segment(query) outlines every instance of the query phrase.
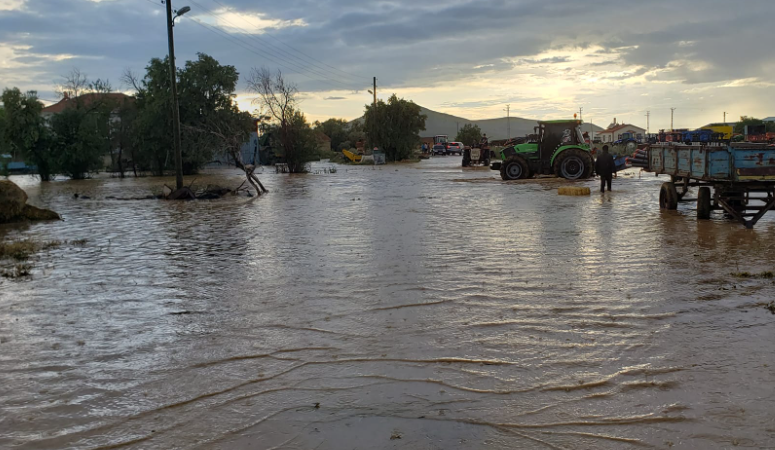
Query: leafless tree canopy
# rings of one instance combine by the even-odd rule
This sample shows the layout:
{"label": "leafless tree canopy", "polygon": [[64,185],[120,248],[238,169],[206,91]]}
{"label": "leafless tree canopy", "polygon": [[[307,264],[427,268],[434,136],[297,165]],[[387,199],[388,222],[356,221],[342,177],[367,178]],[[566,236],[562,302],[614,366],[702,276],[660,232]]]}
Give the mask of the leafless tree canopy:
{"label": "leafless tree canopy", "polygon": [[292,83],[287,82],[284,78],[282,72],[278,69],[276,73],[272,73],[269,69],[265,68],[258,69],[254,68],[248,80],[248,86],[249,90],[258,94],[259,98],[253,101],[259,103],[266,109],[273,119],[281,124],[285,121],[290,120],[297,106],[297,101],[296,97],[298,92],[297,87]]}
{"label": "leafless tree canopy", "polygon": [[260,96],[256,100],[268,113],[277,124],[279,138],[282,146],[283,156],[288,167],[289,173],[301,173],[306,172],[306,167],[309,160],[303,137],[305,130],[305,119],[298,109],[297,88],[293,83],[287,81],[280,70],[273,72],[266,68],[257,69],[253,68],[248,79],[248,89]]}
{"label": "leafless tree canopy", "polygon": [[61,98],[67,96],[71,98],[76,98],[83,93],[83,92],[89,85],[89,83],[86,75],[81,72],[79,68],[74,68],[67,74],[62,76],[63,81],[57,88],[56,93]]}
{"label": "leafless tree canopy", "polygon": [[124,70],[121,79],[121,81],[125,86],[130,87],[136,92],[139,92],[141,89],[141,81],[139,75],[128,68]]}

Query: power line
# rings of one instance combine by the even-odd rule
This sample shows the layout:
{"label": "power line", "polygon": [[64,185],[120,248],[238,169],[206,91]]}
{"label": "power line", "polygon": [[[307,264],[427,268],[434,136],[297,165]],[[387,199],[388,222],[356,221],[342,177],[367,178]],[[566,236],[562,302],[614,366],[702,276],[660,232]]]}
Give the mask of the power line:
{"label": "power line", "polygon": [[[267,55],[266,57],[278,59],[284,63],[291,65],[302,71],[306,71],[334,83],[336,83],[350,90],[352,85],[348,85],[325,74],[307,67],[301,65],[293,61],[287,59],[283,59],[286,54],[276,54],[279,53],[275,50],[267,48],[263,48],[257,51],[259,51]],[[248,37],[258,42],[262,41],[242,28],[225,19],[221,18],[224,22]],[[189,0],[189,2],[214,16],[218,16],[215,12],[205,7],[193,0]],[[275,53],[270,53],[271,50]]]}
{"label": "power line", "polygon": [[[344,75],[350,77],[354,80],[360,80],[366,77],[354,75],[330,65],[322,61],[310,56],[298,49],[267,33],[265,36],[281,44],[306,58],[312,65],[336,76]],[[227,9],[233,9],[233,8],[222,3],[218,0],[210,0]],[[315,64],[317,62],[337,72],[333,72]],[[255,26],[257,26],[253,21],[246,19]],[[267,45],[273,45],[268,43],[267,43]],[[296,57],[298,59],[302,58]]]}
{"label": "power line", "polygon": [[[212,32],[217,34],[235,43],[250,52],[260,57],[269,59],[292,73],[304,76],[314,81],[321,81],[331,85],[327,80],[319,80],[305,73],[294,70],[288,67],[268,56],[253,48],[248,44],[246,44],[241,40],[222,30],[216,27],[213,27],[206,24],[195,18],[190,18],[193,22]],[[342,89],[332,85],[331,86],[337,89]]]}

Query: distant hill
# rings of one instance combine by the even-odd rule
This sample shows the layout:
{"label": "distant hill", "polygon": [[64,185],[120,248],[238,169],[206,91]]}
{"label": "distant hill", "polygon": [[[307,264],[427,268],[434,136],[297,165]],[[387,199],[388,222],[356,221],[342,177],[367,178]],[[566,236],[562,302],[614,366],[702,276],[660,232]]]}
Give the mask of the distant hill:
{"label": "distant hill", "polygon": [[[506,117],[492,119],[472,120],[434,111],[421,106],[421,112],[427,116],[425,131],[420,132],[421,137],[431,137],[437,135],[447,135],[454,140],[458,129],[469,123],[479,126],[483,133],[487,134],[490,140],[506,139],[508,127],[510,124],[511,137],[520,137],[533,132],[538,120],[515,117],[511,117],[508,125]],[[604,129],[594,124],[583,123],[582,130],[588,132],[592,129],[596,134]],[[363,121],[362,117],[355,121]]]}

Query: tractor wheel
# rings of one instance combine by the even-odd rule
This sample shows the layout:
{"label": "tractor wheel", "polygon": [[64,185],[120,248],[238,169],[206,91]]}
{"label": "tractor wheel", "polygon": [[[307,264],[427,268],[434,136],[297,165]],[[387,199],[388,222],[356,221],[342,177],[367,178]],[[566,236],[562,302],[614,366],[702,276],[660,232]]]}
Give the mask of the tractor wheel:
{"label": "tractor wheel", "polygon": [[555,165],[555,174],[560,177],[570,180],[585,179],[591,176],[593,168],[593,162],[589,153],[579,149],[570,149],[563,152],[556,158]]}
{"label": "tractor wheel", "polygon": [[512,156],[501,164],[500,172],[502,180],[514,180],[527,178],[530,176],[528,166],[524,159],[518,156]]}
{"label": "tractor wheel", "polygon": [[700,187],[698,191],[697,208],[697,218],[700,219],[706,220],[710,218],[711,208],[711,192],[709,187]]}
{"label": "tractor wheel", "polygon": [[661,185],[659,200],[660,208],[670,210],[676,210],[678,203],[678,196],[676,188],[674,182],[666,182]]}
{"label": "tractor wheel", "polygon": [[462,163],[462,167],[469,167],[471,162],[470,154],[470,150],[464,150],[463,154]]}

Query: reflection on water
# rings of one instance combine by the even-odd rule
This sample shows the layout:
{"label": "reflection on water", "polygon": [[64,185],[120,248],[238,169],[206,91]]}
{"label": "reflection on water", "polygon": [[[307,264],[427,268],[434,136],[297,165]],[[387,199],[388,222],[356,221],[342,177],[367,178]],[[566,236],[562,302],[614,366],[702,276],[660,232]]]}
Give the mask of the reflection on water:
{"label": "reflection on water", "polygon": [[[3,238],[89,239],[83,248],[64,247],[39,255],[32,281],[0,281],[0,448],[256,448],[322,449],[621,448],[645,446],[686,448],[769,447],[775,443],[773,317],[761,306],[775,291],[768,280],[737,281],[730,272],[772,270],[774,222],[768,217],[752,231],[722,219],[696,222],[691,204],[669,213],[658,210],[658,177],[619,177],[611,194],[582,197],[557,197],[556,182],[501,183],[494,171],[457,169],[458,158],[437,158],[417,164],[371,168],[341,167],[337,173],[301,176],[261,175],[271,194],[257,199],[235,198],[209,202],[117,201],[106,197],[145,196],[162,185],[162,179],[104,179],[40,184],[28,178],[17,178],[35,204],[59,211],[65,222],[1,228]],[[240,173],[224,170],[198,177],[196,184],[239,185]]]}

